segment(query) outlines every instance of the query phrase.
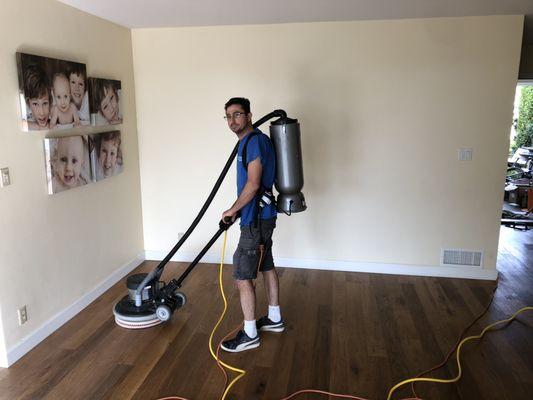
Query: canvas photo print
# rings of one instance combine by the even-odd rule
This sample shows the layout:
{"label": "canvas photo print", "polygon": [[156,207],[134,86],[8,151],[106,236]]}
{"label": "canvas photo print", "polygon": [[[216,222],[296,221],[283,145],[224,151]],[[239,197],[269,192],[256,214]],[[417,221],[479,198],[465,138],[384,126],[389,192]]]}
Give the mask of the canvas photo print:
{"label": "canvas photo print", "polygon": [[46,171],[48,187],[48,193],[53,194],[88,184],[91,180],[91,170],[89,152],[88,139],[87,135],[81,135],[58,138],[45,138],[44,143],[45,151]]}
{"label": "canvas photo print", "polygon": [[16,53],[19,81],[19,92],[22,124],[25,131],[51,130],[69,128],[90,124],[89,96],[88,91],[86,69],[85,64],[22,53]]}
{"label": "canvas photo print", "polygon": [[90,111],[91,115],[91,122],[93,126],[101,126],[118,124],[122,124],[121,81],[96,78],[89,78]]}
{"label": "canvas photo print", "polygon": [[121,173],[123,170],[123,155],[121,143],[121,132],[117,130],[113,131],[100,133],[90,135],[90,147],[92,174],[95,181],[99,181]]}

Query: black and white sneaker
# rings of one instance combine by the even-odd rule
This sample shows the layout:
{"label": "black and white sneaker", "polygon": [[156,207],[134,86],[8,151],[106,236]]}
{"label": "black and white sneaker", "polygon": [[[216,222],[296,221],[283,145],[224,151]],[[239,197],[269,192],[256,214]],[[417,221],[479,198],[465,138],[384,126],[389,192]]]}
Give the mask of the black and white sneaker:
{"label": "black and white sneaker", "polygon": [[269,319],[268,316],[264,316],[259,319],[256,321],[257,330],[260,331],[283,332],[285,330],[285,326],[282,318],[279,322],[274,322]]}
{"label": "black and white sneaker", "polygon": [[239,352],[255,348],[260,345],[260,340],[258,334],[255,338],[251,338],[241,329],[237,334],[235,338],[230,340],[224,341],[221,345],[222,349],[228,352]]}

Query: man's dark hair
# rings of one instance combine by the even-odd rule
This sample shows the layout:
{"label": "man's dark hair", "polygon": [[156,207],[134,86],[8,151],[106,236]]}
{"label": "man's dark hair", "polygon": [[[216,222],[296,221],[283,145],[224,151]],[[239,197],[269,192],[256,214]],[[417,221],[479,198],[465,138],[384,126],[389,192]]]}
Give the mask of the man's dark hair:
{"label": "man's dark hair", "polygon": [[250,114],[250,102],[248,99],[239,97],[235,97],[228,100],[228,101],[225,105],[225,111],[229,107],[233,105],[240,105],[243,109],[246,114]]}
{"label": "man's dark hair", "polygon": [[43,97],[47,96],[49,101],[51,101],[51,97],[50,82],[47,75],[41,67],[37,65],[33,64],[27,67],[24,74],[24,94],[27,99],[31,99]]}

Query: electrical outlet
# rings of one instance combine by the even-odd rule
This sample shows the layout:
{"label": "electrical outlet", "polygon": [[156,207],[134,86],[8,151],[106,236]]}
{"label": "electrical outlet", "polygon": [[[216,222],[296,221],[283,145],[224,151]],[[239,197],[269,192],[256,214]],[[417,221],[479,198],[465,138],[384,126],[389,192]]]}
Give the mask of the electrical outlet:
{"label": "electrical outlet", "polygon": [[24,306],[19,309],[18,308],[18,313],[19,325],[22,325],[27,322],[28,318],[26,306]]}
{"label": "electrical outlet", "polygon": [[9,171],[9,168],[1,168],[0,171],[1,178],[0,181],[0,186],[2,187],[10,185],[11,183]]}

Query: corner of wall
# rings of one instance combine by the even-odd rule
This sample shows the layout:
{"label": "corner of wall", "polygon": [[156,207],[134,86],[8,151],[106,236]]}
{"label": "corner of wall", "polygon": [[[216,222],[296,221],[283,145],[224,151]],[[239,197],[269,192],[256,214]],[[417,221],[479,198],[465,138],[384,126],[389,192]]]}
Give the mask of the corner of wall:
{"label": "corner of wall", "polygon": [[0,368],[8,368],[7,350],[4,336],[4,332],[2,318],[2,311],[0,306]]}

